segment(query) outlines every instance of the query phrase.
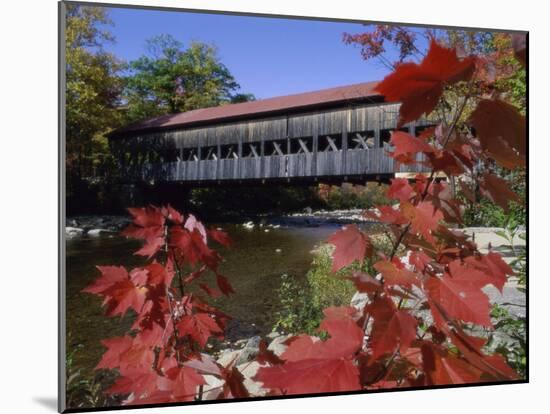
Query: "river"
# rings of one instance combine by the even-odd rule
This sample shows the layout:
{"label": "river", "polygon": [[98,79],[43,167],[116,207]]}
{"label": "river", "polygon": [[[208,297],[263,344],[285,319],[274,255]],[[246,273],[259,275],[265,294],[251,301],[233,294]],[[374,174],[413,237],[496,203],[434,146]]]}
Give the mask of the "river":
{"label": "river", "polygon": [[[304,278],[312,262],[312,249],[339,228],[339,224],[325,223],[315,227],[290,225],[277,228],[255,226],[252,230],[236,224],[216,224],[229,233],[234,242],[234,248],[219,250],[224,259],[219,271],[229,278],[237,293],[228,298],[208,299],[211,303],[234,318],[233,329],[228,330],[229,339],[234,340],[257,334],[265,334],[270,331],[274,321],[274,312],[278,304],[277,291],[283,273],[295,278]],[[131,254],[141,246],[137,241],[111,235],[104,235],[97,237],[78,237],[67,240],[67,312],[68,350],[80,348],[74,356],[74,365],[89,374],[100,359],[103,349],[99,340],[125,334],[132,322],[133,315],[129,314],[124,319],[105,317],[99,297],[79,292],[100,275],[96,265],[112,265],[139,266],[145,263],[144,258]],[[214,287],[213,277],[209,275],[205,280]]]}

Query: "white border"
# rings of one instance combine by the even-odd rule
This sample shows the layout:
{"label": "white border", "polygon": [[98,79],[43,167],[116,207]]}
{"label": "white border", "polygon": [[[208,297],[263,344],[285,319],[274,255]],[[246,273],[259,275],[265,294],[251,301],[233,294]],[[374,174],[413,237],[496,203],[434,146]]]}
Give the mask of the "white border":
{"label": "white border", "polygon": [[[0,405],[4,413],[19,412],[37,413],[54,412],[57,387],[57,104],[57,0],[13,0],[1,4],[0,33],[2,37],[1,98],[2,149],[0,153],[2,263],[0,275],[2,294],[0,300],[2,324],[0,376],[3,385]],[[366,412],[449,413],[479,412],[514,413],[525,411],[542,412],[547,404],[549,367],[546,348],[549,342],[548,299],[550,274],[544,268],[547,245],[548,174],[545,168],[549,151],[547,100],[550,95],[547,81],[549,29],[548,14],[543,2],[461,0],[456,2],[395,0],[388,2],[341,0],[331,2],[284,0],[179,0],[118,1],[122,3],[324,17],[515,29],[530,31],[530,189],[531,359],[530,384],[457,389],[436,390],[322,398],[165,408],[162,412],[212,413],[222,411],[229,413],[327,412],[358,411]],[[159,412],[155,409],[137,411],[142,413]]]}

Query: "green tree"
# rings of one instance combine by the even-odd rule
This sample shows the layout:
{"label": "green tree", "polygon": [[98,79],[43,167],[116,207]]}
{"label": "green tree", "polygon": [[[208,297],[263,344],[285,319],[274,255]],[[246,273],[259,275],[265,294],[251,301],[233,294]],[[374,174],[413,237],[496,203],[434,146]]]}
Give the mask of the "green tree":
{"label": "green tree", "polygon": [[94,176],[98,168],[104,166],[111,158],[105,134],[121,124],[122,117],[118,109],[120,94],[123,86],[119,73],[122,67],[120,62],[111,54],[107,53],[102,47],[104,43],[114,41],[113,36],[103,28],[111,23],[105,9],[100,7],[90,7],[67,4],[66,33],[66,131],[67,183],[68,197],[74,197],[81,186],[83,178]]}
{"label": "green tree", "polygon": [[129,74],[126,79],[125,96],[128,106],[127,114],[130,121],[137,120],[169,113],[176,113],[201,108],[215,106],[232,102],[234,98],[238,101],[251,100],[244,94],[233,95],[240,87],[226,66],[222,64],[214,47],[200,42],[193,42],[186,48],[178,41],[169,35],[159,35],[147,41],[147,54],[129,63]]}

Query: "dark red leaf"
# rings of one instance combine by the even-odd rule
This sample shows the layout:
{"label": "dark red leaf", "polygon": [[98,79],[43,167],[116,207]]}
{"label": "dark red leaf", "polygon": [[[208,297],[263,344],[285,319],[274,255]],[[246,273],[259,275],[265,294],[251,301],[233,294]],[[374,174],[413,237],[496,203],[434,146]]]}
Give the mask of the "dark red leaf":
{"label": "dark red leaf", "polygon": [[439,46],[436,41],[432,40],[428,53],[420,64],[410,63],[402,63],[375,88],[385,97],[386,101],[401,102],[399,127],[406,123],[417,119],[423,114],[429,114],[435,108],[446,85],[450,85],[460,81],[466,81],[472,76],[475,66],[475,59],[470,57],[459,61],[456,51]]}
{"label": "dark red leaf", "polygon": [[526,123],[525,119],[514,106],[503,101],[495,99],[483,99],[478,104],[475,110],[471,115],[470,120],[482,145],[496,161],[506,168],[511,168],[525,165],[526,145]]}
{"label": "dark red leaf", "polygon": [[221,291],[225,296],[229,296],[230,294],[234,294],[235,292],[228,279],[224,276],[218,273],[217,275],[216,273],[216,279],[218,286]]}
{"label": "dark red leaf", "polygon": [[388,298],[380,298],[367,306],[367,311],[373,316],[373,324],[371,334],[372,358],[375,359],[383,355],[392,353],[399,347],[400,352],[405,352],[409,347],[416,336],[416,330],[417,322],[415,318],[405,310],[398,310],[392,300]]}
{"label": "dark red leaf", "polygon": [[502,208],[506,212],[508,212],[510,207],[508,203],[512,202],[521,203],[521,200],[517,194],[511,190],[507,181],[493,174],[484,173],[480,185],[480,189],[484,196]]}

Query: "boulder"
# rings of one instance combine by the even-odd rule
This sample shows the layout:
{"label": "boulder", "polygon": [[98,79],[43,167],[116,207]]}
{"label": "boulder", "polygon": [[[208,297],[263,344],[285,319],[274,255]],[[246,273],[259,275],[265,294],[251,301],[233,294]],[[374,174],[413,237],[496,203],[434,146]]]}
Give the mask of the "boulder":
{"label": "boulder", "polygon": [[266,339],[270,342],[281,335],[279,332],[273,331],[266,335]]}
{"label": "boulder", "polygon": [[288,346],[284,344],[285,341],[291,337],[291,335],[284,335],[276,337],[272,340],[268,347],[268,350],[272,351],[273,353],[279,357],[286,351],[287,347]]}
{"label": "boulder", "polygon": [[366,293],[362,293],[358,291],[357,290],[351,300],[351,306],[352,306],[359,311],[362,311],[367,304],[368,302],[368,296]]}
{"label": "boulder", "polygon": [[202,395],[203,400],[216,400],[222,392],[222,388],[221,387],[224,383],[224,381],[212,375],[203,375],[206,382],[203,387],[203,397]]}
{"label": "boulder", "polygon": [[75,227],[66,227],[65,230],[65,234],[70,237],[78,236],[83,234],[84,233],[84,229]]}
{"label": "boulder", "polygon": [[243,382],[244,385],[252,397],[253,396],[265,396],[269,390],[262,388],[262,383],[253,380],[252,378],[257,374],[258,370],[262,365],[255,361],[252,362],[246,363],[238,365],[237,368],[245,378]]}
{"label": "boulder", "polygon": [[240,355],[241,351],[242,350],[236,350],[226,349],[222,354],[217,360],[217,363],[225,367],[229,366],[231,363],[236,362]]}
{"label": "boulder", "polygon": [[248,340],[244,347],[241,351],[236,363],[238,365],[254,360],[259,353],[259,345],[261,340],[261,336],[254,336]]}

